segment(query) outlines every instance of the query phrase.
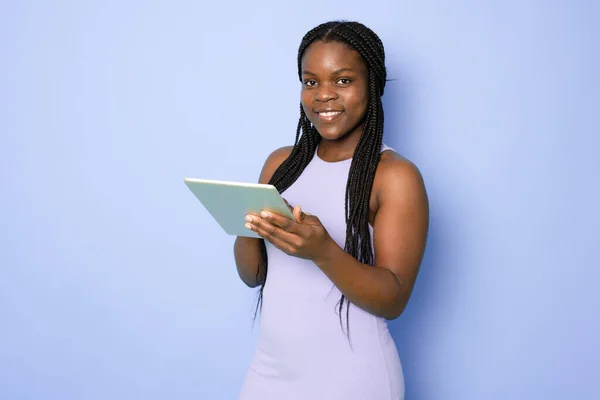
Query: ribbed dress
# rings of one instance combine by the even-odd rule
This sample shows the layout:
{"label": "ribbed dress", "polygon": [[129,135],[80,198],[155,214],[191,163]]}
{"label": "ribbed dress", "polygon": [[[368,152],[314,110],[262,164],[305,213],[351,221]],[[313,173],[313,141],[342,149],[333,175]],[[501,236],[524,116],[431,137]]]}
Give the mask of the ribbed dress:
{"label": "ribbed dress", "polygon": [[[346,304],[342,311],[343,331],[338,312],[338,303],[342,294],[333,283],[312,261],[289,256],[267,242],[268,272],[264,292],[256,352],[244,380],[239,400],[402,400],[404,396],[404,378],[396,346],[388,330],[386,321],[351,304],[349,312],[350,340],[346,333]],[[330,235],[340,247],[344,247],[346,231],[345,214],[345,191],[351,160],[330,163],[321,159],[315,154],[312,160],[295,183],[284,192],[283,196],[292,206],[300,205],[303,210],[318,217]],[[382,145],[381,152],[390,148]]]}

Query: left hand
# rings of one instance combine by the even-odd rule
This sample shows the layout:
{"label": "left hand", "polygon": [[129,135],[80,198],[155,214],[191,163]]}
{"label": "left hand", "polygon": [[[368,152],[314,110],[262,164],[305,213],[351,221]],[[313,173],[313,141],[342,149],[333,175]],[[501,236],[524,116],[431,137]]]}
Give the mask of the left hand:
{"label": "left hand", "polygon": [[260,215],[252,214],[248,214],[246,218],[247,223],[246,227],[256,232],[263,238],[271,243],[276,247],[287,254],[301,258],[315,260],[323,257],[328,249],[332,239],[325,228],[317,217],[303,212],[300,206],[295,206],[292,211],[295,220],[286,217],[269,211],[263,211]]}

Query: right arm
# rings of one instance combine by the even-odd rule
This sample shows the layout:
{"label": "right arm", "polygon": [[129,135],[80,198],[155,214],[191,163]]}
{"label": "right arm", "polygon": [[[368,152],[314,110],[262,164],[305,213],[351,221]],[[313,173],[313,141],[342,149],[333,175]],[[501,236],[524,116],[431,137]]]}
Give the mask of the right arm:
{"label": "right arm", "polygon": [[[267,263],[264,239],[260,238],[253,238],[237,236],[234,246],[234,256],[239,276],[246,285],[252,288],[260,285],[264,283],[265,279]],[[264,165],[259,178],[259,183],[268,184],[274,172],[290,154],[293,147],[288,146],[276,150],[268,157]]]}

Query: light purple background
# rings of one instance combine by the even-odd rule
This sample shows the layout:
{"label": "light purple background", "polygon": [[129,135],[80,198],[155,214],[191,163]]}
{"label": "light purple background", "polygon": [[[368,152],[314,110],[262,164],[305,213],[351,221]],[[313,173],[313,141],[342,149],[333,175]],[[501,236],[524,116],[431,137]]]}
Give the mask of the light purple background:
{"label": "light purple background", "polygon": [[293,141],[298,115],[299,91],[295,56],[303,33],[322,21],[341,18],[358,19],[375,29],[385,43],[390,80],[385,94],[386,142],[416,163],[423,173],[431,200],[430,242],[413,297],[403,317],[390,325],[406,370],[407,400],[595,399],[600,375],[599,212],[600,201],[598,149],[600,5],[592,1],[393,1],[216,2],[182,1],[3,1],[0,10],[0,399],[194,399],[235,400],[257,337],[251,319],[255,294],[238,279],[232,253],[233,238],[225,235],[183,184],[184,176],[254,182],[269,151]]}

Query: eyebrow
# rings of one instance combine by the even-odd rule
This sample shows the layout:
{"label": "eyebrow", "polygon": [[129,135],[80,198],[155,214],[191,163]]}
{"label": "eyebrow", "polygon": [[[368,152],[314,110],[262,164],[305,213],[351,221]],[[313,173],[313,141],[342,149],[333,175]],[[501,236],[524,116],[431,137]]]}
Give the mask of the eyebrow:
{"label": "eyebrow", "polygon": [[[333,72],[332,75],[336,75],[341,73],[344,72],[353,72],[353,69],[351,68],[342,68]],[[307,75],[318,76],[315,73],[305,70],[304,69],[303,74]]]}

